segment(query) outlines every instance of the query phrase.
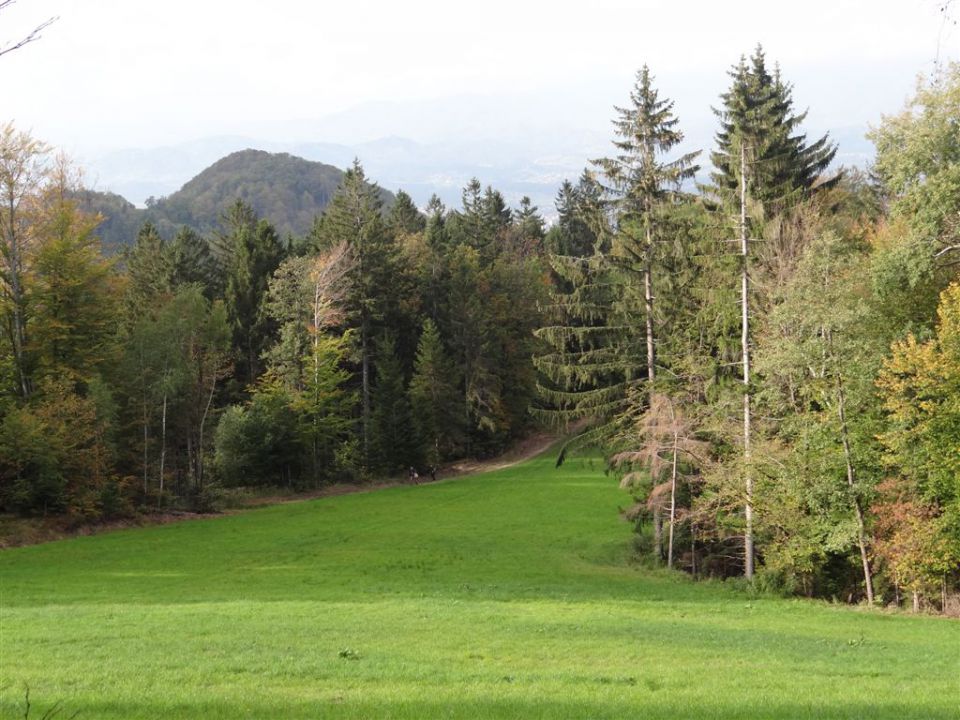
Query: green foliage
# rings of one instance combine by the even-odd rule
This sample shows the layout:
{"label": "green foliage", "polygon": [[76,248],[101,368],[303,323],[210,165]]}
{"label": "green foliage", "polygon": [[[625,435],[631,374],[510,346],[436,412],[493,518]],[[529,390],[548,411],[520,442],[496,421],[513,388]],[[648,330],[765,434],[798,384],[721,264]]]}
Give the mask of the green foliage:
{"label": "green foliage", "polygon": [[376,344],[375,356],[376,380],[373,391],[373,408],[371,430],[374,441],[373,450],[380,471],[389,475],[420,464],[419,450],[413,424],[410,400],[406,392],[403,370],[399,359],[396,354],[396,343],[391,335],[383,335]]}
{"label": "green foliage", "polygon": [[243,386],[254,382],[261,372],[261,355],[271,342],[275,330],[262,307],[270,278],[282,262],[284,250],[275,229],[266,220],[255,220],[255,216],[237,201],[238,214],[246,216],[244,220],[233,225],[223,241],[228,251],[225,259],[226,277],[224,299],[229,321],[233,331],[233,343],[236,353],[238,382]]}
{"label": "green foliage", "polygon": [[41,383],[44,377],[63,377],[85,381],[95,374],[112,352],[117,294],[110,263],[100,256],[100,242],[93,233],[98,220],[79,211],[75,202],[54,191],[45,211],[34,230],[42,238],[33,254],[29,279],[32,332],[31,342],[36,381]]}
{"label": "green foliage", "polygon": [[426,220],[417,208],[410,196],[403,191],[399,190],[390,209],[387,219],[387,224],[391,233],[395,236],[415,234],[424,230],[426,226]]}
{"label": "green foliage", "polygon": [[115,489],[119,482],[113,471],[112,450],[108,441],[107,419],[100,414],[93,398],[82,395],[67,381],[59,380],[41,383],[31,405],[11,410],[0,423],[0,501],[7,510],[30,514],[66,513],[75,519],[85,520],[96,519],[105,514],[102,502],[105,490]]}
{"label": "green foliage", "polygon": [[415,429],[421,457],[428,466],[437,466],[442,461],[454,457],[463,445],[463,418],[458,390],[458,380],[455,367],[447,355],[436,325],[428,318],[424,323],[418,345],[413,375],[409,387],[409,394],[413,425]]}
{"label": "green foliage", "polygon": [[217,426],[215,438],[215,464],[220,482],[226,486],[267,485],[290,485],[300,476],[305,453],[299,429],[299,423],[289,395],[283,388],[268,384],[258,388],[247,404],[231,406],[225,410]]}
{"label": "green foliage", "polygon": [[744,57],[729,72],[732,82],[730,89],[721,95],[722,107],[714,110],[722,126],[716,136],[717,150],[711,154],[711,161],[716,169],[711,175],[715,192],[723,199],[739,193],[741,173],[741,148],[745,149],[748,167],[747,184],[750,197],[761,204],[770,214],[798,199],[816,186],[823,187],[836,181],[824,182],[822,175],[833,160],[837,149],[826,136],[807,144],[806,135],[798,132],[807,112],[793,114],[792,85],[783,81],[778,66],[772,74],[767,68],[764,50],[758,45],[748,62]]}

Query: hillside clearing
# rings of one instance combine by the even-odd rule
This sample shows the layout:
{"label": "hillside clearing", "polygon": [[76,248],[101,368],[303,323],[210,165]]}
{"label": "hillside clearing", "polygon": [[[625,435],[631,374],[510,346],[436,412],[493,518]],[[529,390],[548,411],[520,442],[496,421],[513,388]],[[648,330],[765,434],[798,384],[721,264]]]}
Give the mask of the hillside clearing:
{"label": "hillside clearing", "polygon": [[955,718],[960,690],[960,624],[939,618],[903,616],[802,601],[751,599],[724,586],[636,568],[629,563],[631,532],[616,511],[629,500],[593,461],[579,459],[556,470],[548,454],[514,467],[449,482],[291,503],[209,520],[124,531],[5,551],[0,555],[2,648],[2,717],[23,717],[24,688],[29,686],[34,718],[59,701],[67,718],[78,710],[81,718],[461,718],[494,717],[616,718],[631,717]]}

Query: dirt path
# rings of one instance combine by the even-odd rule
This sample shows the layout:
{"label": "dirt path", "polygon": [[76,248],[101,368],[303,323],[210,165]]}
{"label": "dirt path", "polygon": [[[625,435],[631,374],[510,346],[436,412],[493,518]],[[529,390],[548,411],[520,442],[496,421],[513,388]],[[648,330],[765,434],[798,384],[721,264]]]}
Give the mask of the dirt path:
{"label": "dirt path", "polygon": [[482,461],[472,460],[457,461],[443,467],[439,474],[440,479],[447,477],[458,477],[463,475],[494,471],[507,468],[533,458],[545,451],[559,439],[556,435],[545,433],[536,433],[521,441],[506,453],[496,458]]}

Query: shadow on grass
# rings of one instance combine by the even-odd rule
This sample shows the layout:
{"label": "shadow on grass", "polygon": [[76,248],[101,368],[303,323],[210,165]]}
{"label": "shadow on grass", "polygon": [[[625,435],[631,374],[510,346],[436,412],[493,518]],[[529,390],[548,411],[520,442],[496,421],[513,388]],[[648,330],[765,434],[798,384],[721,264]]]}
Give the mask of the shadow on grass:
{"label": "shadow on grass", "polygon": [[[647,689],[637,689],[635,697],[612,702],[570,701],[548,698],[483,698],[447,703],[397,700],[389,702],[354,702],[332,692],[328,699],[310,702],[272,700],[264,698],[238,703],[214,702],[191,704],[98,702],[80,706],[78,718],[117,719],[131,720],[141,718],[234,720],[238,718],[267,720],[330,719],[427,720],[434,717],[455,720],[536,718],[546,720],[553,718],[568,720],[581,718],[619,720],[634,718],[653,720],[699,719],[752,720],[756,718],[776,718],[780,720],[842,720],[923,718],[927,720],[957,720],[956,708],[928,707],[922,709],[903,703],[864,702],[845,703],[841,708],[814,701],[770,702],[740,704],[733,699],[704,704],[672,702]],[[3,707],[3,717],[21,717],[15,707]]]}

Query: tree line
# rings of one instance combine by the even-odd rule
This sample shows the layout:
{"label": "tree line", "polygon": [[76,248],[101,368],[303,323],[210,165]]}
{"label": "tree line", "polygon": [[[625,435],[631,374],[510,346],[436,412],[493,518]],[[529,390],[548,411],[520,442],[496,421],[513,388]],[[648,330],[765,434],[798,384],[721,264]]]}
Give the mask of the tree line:
{"label": "tree line", "polygon": [[95,233],[100,217],[83,212],[76,171],[42,143],[7,124],[0,133],[0,180],[3,190],[3,351],[0,363],[0,503],[8,513],[63,514],[80,522],[146,509],[210,508],[219,487],[279,484],[299,488],[432,468],[452,458],[496,454],[531,427],[528,407],[534,396],[533,335],[547,289],[543,219],[527,200],[512,211],[499,192],[474,180],[464,190],[462,208],[448,210],[435,198],[424,213],[401,191],[389,209],[358,163],[348,170],[328,207],[305,235],[283,237],[241,200],[224,209],[218,230],[205,236],[184,226],[169,241],[148,221],[120,258],[105,257]]}
{"label": "tree line", "polygon": [[652,561],[707,576],[744,576],[757,585],[791,593],[948,609],[960,583],[960,417],[958,413],[960,206],[960,66],[944,66],[920,85],[904,112],[885,118],[869,133],[878,150],[871,172],[831,169],[837,147],[826,137],[810,140],[799,130],[806,114],[793,110],[792,88],[759,48],[730,69],[730,87],[720,98],[709,179],[696,182],[701,155],[676,153],[683,138],[670,101],[660,96],[648,67],[640,70],[628,104],[614,115],[615,155],[593,161],[576,184],[565,182],[558,196],[560,253],[550,258],[555,280],[552,306],[537,334],[549,347],[535,358],[541,377],[539,418],[563,426],[582,423],[560,458],[582,446],[600,446],[637,503],[627,512],[644,530],[637,545]]}

